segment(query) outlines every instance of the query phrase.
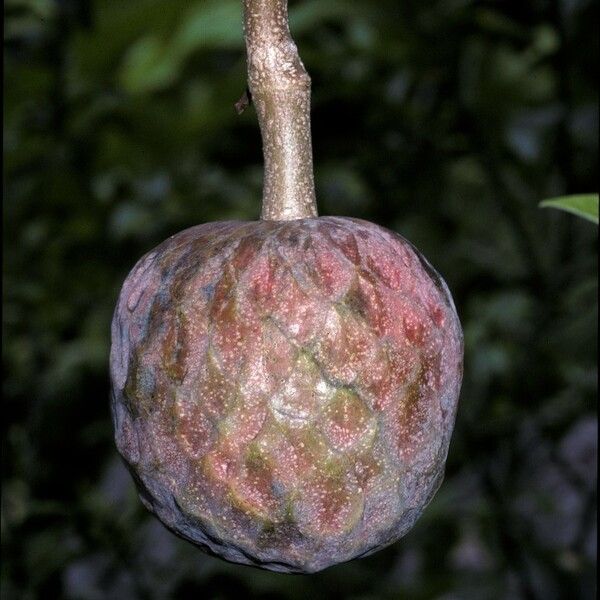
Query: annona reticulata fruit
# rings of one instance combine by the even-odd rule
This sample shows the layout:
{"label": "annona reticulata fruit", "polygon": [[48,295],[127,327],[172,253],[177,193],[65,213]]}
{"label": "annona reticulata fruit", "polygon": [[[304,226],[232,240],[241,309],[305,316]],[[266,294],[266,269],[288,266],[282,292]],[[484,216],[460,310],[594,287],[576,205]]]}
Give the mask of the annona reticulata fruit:
{"label": "annona reticulata fruit", "polygon": [[168,239],[140,260],[124,284],[113,320],[111,357],[112,407],[118,448],[135,477],[144,504],[175,533],[228,560],[285,572],[311,572],[373,552],[407,533],[440,484],[455,417],[462,373],[463,346],[461,329],[449,291],[439,275],[409,242],[385,229],[358,219],[322,217],[283,221],[223,222],[195,226]]}

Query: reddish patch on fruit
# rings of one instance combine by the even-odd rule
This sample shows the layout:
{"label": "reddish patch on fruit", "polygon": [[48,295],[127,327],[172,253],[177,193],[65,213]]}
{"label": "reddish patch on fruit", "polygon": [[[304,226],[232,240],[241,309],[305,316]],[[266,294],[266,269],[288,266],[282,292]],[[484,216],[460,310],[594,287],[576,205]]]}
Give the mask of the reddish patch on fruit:
{"label": "reddish patch on fruit", "polygon": [[194,395],[209,417],[215,422],[219,422],[231,409],[235,401],[235,397],[237,393],[236,387],[232,381],[226,378],[220,370],[212,353],[208,352],[206,356],[205,362],[202,373],[194,385],[196,392]]}
{"label": "reddish patch on fruit", "polygon": [[281,331],[270,318],[264,322],[262,328],[262,356],[264,360],[266,376],[269,380],[270,387],[272,392],[280,388],[290,376],[293,368],[298,356],[298,351],[296,347]]}
{"label": "reddish patch on fruit", "polygon": [[359,521],[363,507],[363,496],[356,484],[348,480],[340,473],[331,474],[326,471],[315,474],[300,492],[300,496],[297,502],[295,515],[300,531],[307,535],[322,539],[328,536],[336,537],[349,532]]}
{"label": "reddish patch on fruit", "polygon": [[392,290],[397,290],[401,288],[403,283],[403,265],[397,261],[396,257],[391,257],[388,252],[382,251],[380,246],[373,246],[370,253],[366,258],[365,262],[368,269],[375,274],[377,278]]}
{"label": "reddish patch on fruit", "polygon": [[406,341],[401,345],[395,345],[389,342],[383,347],[389,364],[389,374],[393,387],[397,388],[405,384],[410,381],[419,365],[419,356],[412,351]]}
{"label": "reddish patch on fruit", "polygon": [[355,384],[367,401],[371,409],[378,412],[386,410],[397,399],[398,379],[398,372],[393,371],[390,366],[390,362],[384,349],[380,347],[369,366],[364,372],[360,373]]}
{"label": "reddish patch on fruit", "polygon": [[221,428],[221,436],[227,437],[235,447],[239,447],[253,440],[259,433],[266,418],[268,409],[266,400],[260,397],[250,399],[246,404],[238,402],[225,418],[220,422]]}
{"label": "reddish patch on fruit", "polygon": [[187,395],[176,399],[175,404],[176,433],[186,453],[193,459],[198,459],[202,457],[212,445],[214,441],[214,435],[213,426],[207,415],[203,405],[196,402],[196,398],[191,398]]}
{"label": "reddish patch on fruit", "polygon": [[237,312],[236,301],[234,297],[228,297],[219,305],[215,304],[213,312],[213,329],[211,337],[212,344],[218,353],[223,364],[229,366],[241,364],[242,355],[238,351],[238,347],[245,343],[244,335],[245,329],[244,325],[239,318]]}
{"label": "reddish patch on fruit", "polygon": [[415,311],[408,308],[403,311],[403,318],[402,318],[406,339],[413,344],[419,346],[423,345],[427,336],[427,326],[420,314],[416,311]]}
{"label": "reddish patch on fruit", "polygon": [[244,276],[244,283],[247,290],[248,300],[261,310],[263,303],[268,302],[273,298],[273,290],[276,277],[276,263],[272,256],[268,252],[265,254],[259,254],[250,265]]}
{"label": "reddish patch on fruit", "polygon": [[433,305],[430,309],[431,318],[435,324],[438,328],[443,328],[445,321],[445,316],[444,311],[441,306],[437,305]]}
{"label": "reddish patch on fruit", "polygon": [[382,464],[374,458],[371,452],[366,452],[354,459],[354,472],[358,486],[359,491],[368,491],[371,487],[376,477],[382,473]]}
{"label": "reddish patch on fruit", "polygon": [[352,264],[357,265],[360,263],[361,257],[356,239],[352,233],[347,232],[340,228],[338,229],[324,227],[321,228],[321,232],[330,239],[333,243]]}
{"label": "reddish patch on fruit", "polygon": [[263,241],[260,237],[261,236],[249,235],[240,240],[231,259],[230,263],[235,272],[239,272],[244,271],[255,258]]}
{"label": "reddish patch on fruit", "polygon": [[297,345],[304,345],[312,341],[318,334],[323,322],[322,305],[319,300],[306,292],[299,284],[296,278],[289,269],[281,273],[280,277],[274,288],[274,297],[271,301],[273,305],[269,315],[285,335]]}
{"label": "reddish patch on fruit", "polygon": [[227,448],[227,444],[224,444],[223,447],[216,446],[204,456],[203,467],[204,475],[216,482],[227,482],[234,476],[239,459],[231,450]]}
{"label": "reddish patch on fruit", "polygon": [[329,299],[336,300],[342,297],[347,291],[354,276],[353,269],[350,269],[346,259],[338,252],[321,243],[315,252],[314,261],[314,278],[316,284]]}

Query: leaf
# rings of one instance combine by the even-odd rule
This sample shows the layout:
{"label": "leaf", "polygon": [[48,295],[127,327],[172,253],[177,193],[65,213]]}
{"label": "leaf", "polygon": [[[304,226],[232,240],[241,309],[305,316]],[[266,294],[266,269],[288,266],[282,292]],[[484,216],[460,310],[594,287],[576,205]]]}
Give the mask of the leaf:
{"label": "leaf", "polygon": [[578,216],[585,219],[598,224],[599,220],[599,194],[582,194],[567,196],[545,200],[538,205],[542,208],[554,208],[562,210]]}
{"label": "leaf", "polygon": [[163,40],[152,34],[143,37],[130,47],[123,60],[120,71],[120,82],[131,93],[145,93],[163,89],[173,84],[178,78],[186,60],[195,52],[205,49],[211,50],[222,49],[242,49],[244,44],[242,21],[242,9],[237,0],[213,0],[194,7],[182,17],[179,27],[169,39]]}
{"label": "leaf", "polygon": [[363,7],[354,3],[340,3],[335,0],[309,0],[290,9],[289,17],[292,36],[299,36],[310,31],[324,21],[340,21],[347,20],[349,17],[356,16]]}
{"label": "leaf", "polygon": [[[145,93],[165,89],[177,81],[186,62],[194,53],[204,50],[238,50],[243,57],[244,40],[242,18],[242,10],[239,0],[208,0],[193,7],[182,15],[179,24],[174,33],[164,38],[151,33],[141,38],[128,49],[121,64],[119,75],[121,83],[127,91],[134,93]],[[329,20],[346,21],[350,15],[358,15],[358,9],[354,4],[340,3],[336,0],[312,0],[290,9],[290,20],[293,33],[298,36],[311,30],[321,22]]]}
{"label": "leaf", "polygon": [[172,41],[178,55],[183,60],[198,49],[229,49],[240,50],[244,48],[244,44],[242,20],[242,8],[238,0],[213,0],[209,2],[204,2],[190,10],[183,20]]}
{"label": "leaf", "polygon": [[179,61],[176,55],[156,37],[150,35],[142,38],[130,48],[125,57],[121,68],[120,77],[123,86],[129,91],[135,93],[164,88],[175,80],[179,73]]}

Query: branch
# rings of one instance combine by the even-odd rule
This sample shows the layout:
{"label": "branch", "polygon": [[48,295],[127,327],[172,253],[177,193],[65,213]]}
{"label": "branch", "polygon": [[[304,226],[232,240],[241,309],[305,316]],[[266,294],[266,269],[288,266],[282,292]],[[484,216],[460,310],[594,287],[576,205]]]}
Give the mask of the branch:
{"label": "branch", "polygon": [[261,218],[265,220],[287,220],[316,217],[317,213],[315,196],[310,125],[310,78],[303,65],[289,30],[287,0],[244,0],[244,28],[247,52],[248,84],[252,99],[257,111],[263,143],[264,167],[263,200]]}

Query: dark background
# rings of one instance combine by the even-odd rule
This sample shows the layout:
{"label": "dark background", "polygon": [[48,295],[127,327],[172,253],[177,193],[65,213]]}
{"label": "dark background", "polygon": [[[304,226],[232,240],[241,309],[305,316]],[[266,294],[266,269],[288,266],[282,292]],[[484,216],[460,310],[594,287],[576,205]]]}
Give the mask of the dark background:
{"label": "dark background", "polygon": [[246,86],[239,0],[5,0],[4,185],[4,392],[1,598],[87,600],[289,598],[492,600],[591,598],[595,596],[597,422],[596,418],[597,226],[564,213],[536,208],[539,200],[567,193],[597,191],[598,131],[598,4],[588,0],[502,2],[467,0],[306,0],[291,3],[293,32],[313,81],[313,133],[320,214],[362,217],[395,230],[414,242],[444,276],[453,292],[466,335],[465,380],[444,485],[414,529],[402,541],[370,558],[335,567],[315,576],[284,576],[229,564],[209,557],[169,533],[143,509],[113,444],[108,399],[109,322],[121,283],[138,258],[169,235],[202,221],[257,218],[261,186],[261,139],[252,107],[239,118],[232,107]]}

